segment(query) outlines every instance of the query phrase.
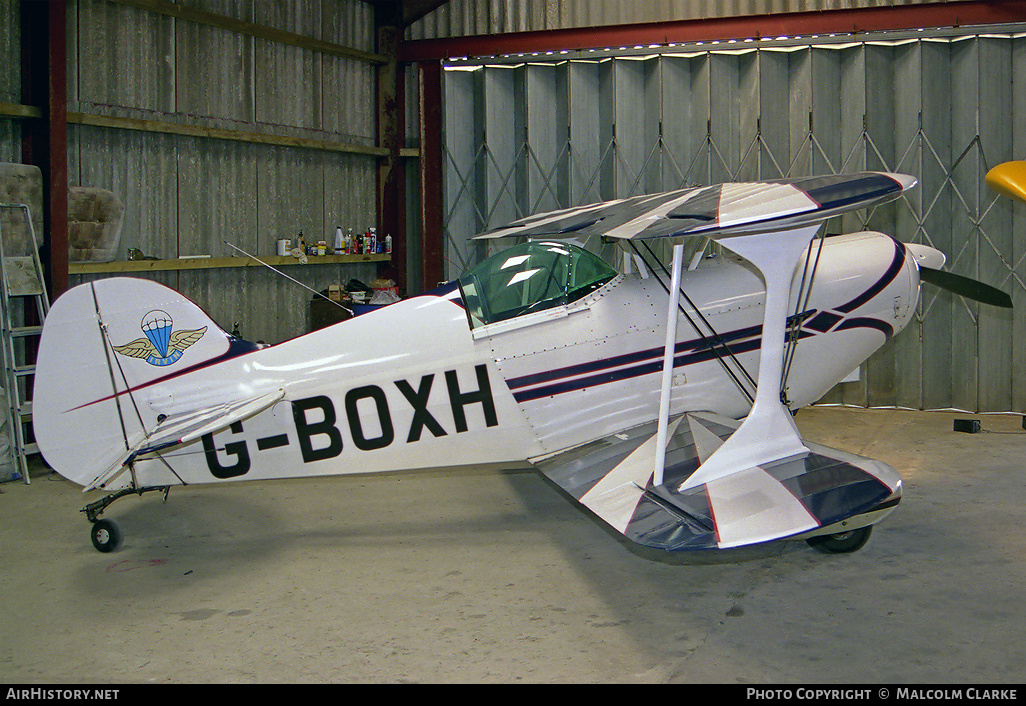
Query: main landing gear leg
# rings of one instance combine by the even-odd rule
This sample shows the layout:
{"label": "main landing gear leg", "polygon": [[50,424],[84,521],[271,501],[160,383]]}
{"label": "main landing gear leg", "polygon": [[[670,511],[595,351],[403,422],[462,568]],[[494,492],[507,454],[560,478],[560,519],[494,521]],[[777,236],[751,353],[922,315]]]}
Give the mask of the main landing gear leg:
{"label": "main landing gear leg", "polygon": [[132,494],[141,495],[146,492],[163,491],[165,501],[171,486],[156,486],[143,488],[130,487],[108,495],[101,499],[89,504],[81,510],[92,524],[90,536],[93,545],[98,551],[106,553],[113,552],[121,545],[122,533],[117,523],[109,519],[100,519],[100,515],[105,511],[107,507],[120,498]]}

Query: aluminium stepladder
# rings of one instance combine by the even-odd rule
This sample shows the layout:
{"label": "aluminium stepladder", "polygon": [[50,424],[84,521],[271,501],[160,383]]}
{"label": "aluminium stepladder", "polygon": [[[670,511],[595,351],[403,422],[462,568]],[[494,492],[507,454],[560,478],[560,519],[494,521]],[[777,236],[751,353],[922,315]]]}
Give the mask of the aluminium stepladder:
{"label": "aluminium stepladder", "polygon": [[[0,218],[0,340],[3,352],[4,380],[8,403],[6,411],[12,446],[18,470],[26,482],[30,483],[27,460],[28,455],[39,452],[37,446],[29,439],[32,419],[30,385],[35,372],[34,355],[42,329],[42,324],[49,310],[49,300],[44,282],[44,276],[29,207],[24,204],[0,203],[1,210],[19,210],[26,225],[27,238],[16,238],[11,225],[5,228]],[[26,316],[31,320],[32,303],[38,323],[25,324]]]}

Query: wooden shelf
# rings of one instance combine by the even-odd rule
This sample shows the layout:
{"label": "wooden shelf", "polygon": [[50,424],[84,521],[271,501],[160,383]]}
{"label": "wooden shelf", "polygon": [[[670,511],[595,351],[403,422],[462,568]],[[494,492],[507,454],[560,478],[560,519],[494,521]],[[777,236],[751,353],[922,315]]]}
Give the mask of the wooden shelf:
{"label": "wooden shelf", "polygon": [[[189,270],[261,266],[260,262],[248,257],[224,257],[220,258],[196,258],[157,260],[143,260],[102,262],[69,262],[69,274],[76,275],[92,274]],[[369,254],[365,255],[340,255],[308,256],[306,266],[336,264],[334,265],[378,262],[388,262],[391,258],[391,254]],[[276,267],[285,266],[303,266],[298,259],[290,256],[261,256],[262,262]]]}

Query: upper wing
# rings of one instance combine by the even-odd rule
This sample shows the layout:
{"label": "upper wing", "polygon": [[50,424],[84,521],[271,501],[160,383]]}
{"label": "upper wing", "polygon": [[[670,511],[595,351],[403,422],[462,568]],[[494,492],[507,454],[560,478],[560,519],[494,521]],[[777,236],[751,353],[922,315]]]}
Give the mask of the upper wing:
{"label": "upper wing", "polygon": [[536,215],[481,234],[476,238],[494,238],[514,236],[541,237],[584,237],[595,235],[625,239],[642,239],[683,236],[726,237],[743,233],[786,230],[821,221],[838,214],[893,199],[916,184],[914,177],[878,172],[863,172],[858,174],[822,176],[761,182],[724,184],[635,197]]}
{"label": "upper wing", "polygon": [[853,518],[890,511],[900,499],[901,481],[896,471],[884,463],[810,443],[808,456],[737,469],[733,473],[682,491],[687,480],[739,425],[736,421],[708,413],[692,413],[673,419],[666,449],[666,467],[662,485],[653,485],[653,459],[656,452],[655,421],[534,462],[540,471],[627,538],[646,546],[667,550],[730,548],[803,535]]}

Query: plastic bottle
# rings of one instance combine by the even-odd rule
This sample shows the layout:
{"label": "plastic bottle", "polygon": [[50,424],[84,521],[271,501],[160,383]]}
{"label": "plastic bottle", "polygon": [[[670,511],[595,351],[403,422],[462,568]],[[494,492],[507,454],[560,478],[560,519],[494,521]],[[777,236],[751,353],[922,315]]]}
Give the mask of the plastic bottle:
{"label": "plastic bottle", "polygon": [[298,236],[298,247],[303,255],[307,255],[307,250],[305,240],[301,229]]}
{"label": "plastic bottle", "polygon": [[392,250],[392,235],[387,235],[385,239],[385,253],[391,254]]}

